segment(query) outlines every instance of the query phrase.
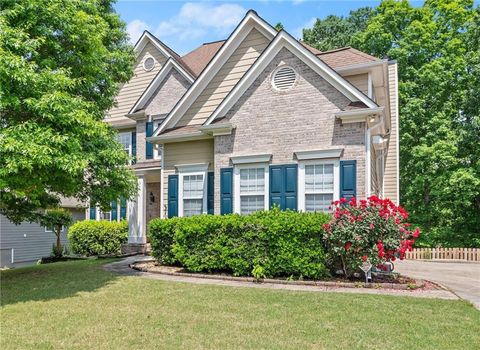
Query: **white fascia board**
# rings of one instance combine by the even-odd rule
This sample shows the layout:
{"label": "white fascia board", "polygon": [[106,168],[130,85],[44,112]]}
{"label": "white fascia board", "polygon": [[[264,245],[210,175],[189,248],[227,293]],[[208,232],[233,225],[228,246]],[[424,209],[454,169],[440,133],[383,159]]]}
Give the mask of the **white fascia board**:
{"label": "white fascia board", "polygon": [[179,65],[174,58],[171,57],[157,74],[153,80],[142,94],[135,104],[130,110],[128,114],[132,114],[137,110],[143,108],[146,102],[151,98],[153,94],[161,83],[165,78],[171,69],[176,69],[185,79],[191,83],[194,81],[194,78]]}
{"label": "white fascia board", "polygon": [[217,108],[206,122],[205,125],[209,125],[214,120],[218,117],[223,117],[234,104],[245,92],[258,76],[274,58],[282,48],[286,48],[290,51],[321,76],[328,82],[352,101],[360,101],[372,109],[379,106],[322,61],[318,58],[305,47],[285,31],[281,31],[270,44],[247,72]]}
{"label": "white fascia board", "polygon": [[256,155],[247,155],[231,156],[230,159],[234,165],[242,164],[259,163],[264,163],[269,162],[272,156],[272,154],[258,154]]}
{"label": "white fascia board", "polygon": [[340,67],[334,70],[343,75],[344,74],[356,74],[365,73],[370,71],[374,68],[378,67],[382,67],[386,65],[388,61],[384,60],[377,60],[379,61],[374,61],[366,63],[357,64]]}
{"label": "white fascia board", "polygon": [[172,56],[163,46],[158,43],[157,39],[152,36],[148,31],[144,31],[142,35],[137,42],[134,47],[134,52],[136,53],[137,57],[145,47],[149,41],[167,58],[173,57]]}
{"label": "white fascia board", "polygon": [[352,110],[342,111],[335,113],[335,117],[336,117],[342,120],[342,123],[350,123],[361,122],[366,121],[367,116],[380,116],[380,117],[384,115],[384,107],[376,107],[374,108],[365,108]]}
{"label": "white fascia board", "polygon": [[169,135],[159,136],[154,136],[146,138],[146,141],[156,144],[170,143],[175,142],[192,141],[197,140],[208,139],[212,137],[200,131],[190,133],[186,134]]}
{"label": "white fascia board", "polygon": [[200,172],[207,171],[209,166],[209,163],[197,163],[195,164],[184,164],[174,165],[175,169],[176,167],[179,172]]}
{"label": "white fascia board", "polygon": [[298,151],[294,152],[298,160],[324,159],[325,158],[338,158],[342,155],[343,149],[344,148],[340,148],[336,149],[328,149],[318,150]]}
{"label": "white fascia board", "polygon": [[207,125],[199,127],[199,130],[209,135],[215,136],[219,136],[230,135],[233,129],[233,125],[230,123],[221,123],[223,124],[219,124]]}
{"label": "white fascia board", "polygon": [[276,30],[263,20],[254,11],[249,11],[244,18],[221,48],[200,75],[177,103],[169,114],[164,122],[156,131],[153,136],[157,136],[164,130],[170,127],[174,127],[183,115],[194,102],[225,63],[253,28],[257,29],[271,40],[276,35]]}

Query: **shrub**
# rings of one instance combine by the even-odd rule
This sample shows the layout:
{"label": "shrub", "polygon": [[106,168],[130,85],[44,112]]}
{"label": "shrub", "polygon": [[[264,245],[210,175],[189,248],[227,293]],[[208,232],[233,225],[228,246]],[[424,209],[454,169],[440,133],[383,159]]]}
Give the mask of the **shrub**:
{"label": "shrub", "polygon": [[128,226],[127,221],[116,222],[102,221],[78,221],[69,229],[68,236],[70,247],[74,253],[88,256],[110,254],[115,254],[120,251],[122,243],[126,243],[128,238]]}
{"label": "shrub", "polygon": [[322,213],[302,213],[274,209],[245,216],[234,214],[220,216],[212,215],[204,215],[187,218],[157,219],[150,221],[149,234],[153,254],[160,262],[168,264],[178,263],[193,272],[228,272],[238,276],[294,277],[319,278],[329,275],[324,263],[325,257],[321,240],[323,224],[329,221],[330,217]]}
{"label": "shrub", "polygon": [[56,236],[56,242],[52,248],[52,255],[56,257],[61,257],[63,253],[63,249],[60,238],[61,234],[62,228],[68,226],[72,223],[73,219],[71,212],[65,209],[61,208],[57,208],[55,209],[50,209],[46,210],[44,214],[40,218],[40,223],[41,225],[51,229]]}
{"label": "shrub", "polygon": [[420,236],[420,231],[417,227],[413,232],[409,230],[410,224],[406,222],[408,215],[402,207],[396,205],[388,199],[380,199],[374,195],[366,200],[357,201],[354,197],[349,201],[343,198],[331,204],[335,206],[332,221],[324,226],[324,240],[329,255],[334,264],[330,267],[341,266],[346,277],[351,276],[359,267],[362,263],[367,261],[376,266],[380,266],[387,261],[394,261],[398,257],[403,260],[407,250],[411,250],[416,238]]}

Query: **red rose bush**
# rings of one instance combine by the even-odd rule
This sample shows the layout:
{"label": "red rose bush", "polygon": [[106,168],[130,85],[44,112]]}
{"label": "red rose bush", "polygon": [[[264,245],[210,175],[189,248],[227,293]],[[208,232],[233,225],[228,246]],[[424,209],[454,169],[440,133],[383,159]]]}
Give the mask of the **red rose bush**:
{"label": "red rose bush", "polygon": [[333,210],[333,216],[331,222],[324,225],[324,241],[330,255],[330,259],[335,267],[340,265],[344,274],[348,279],[365,262],[369,262],[374,266],[379,266],[389,261],[394,261],[398,258],[403,260],[407,251],[411,251],[416,239],[421,234],[418,228],[412,231],[408,222],[408,214],[405,210],[388,199],[380,199],[374,195],[365,200],[358,200],[353,197],[349,200],[342,198],[338,201],[332,202]]}

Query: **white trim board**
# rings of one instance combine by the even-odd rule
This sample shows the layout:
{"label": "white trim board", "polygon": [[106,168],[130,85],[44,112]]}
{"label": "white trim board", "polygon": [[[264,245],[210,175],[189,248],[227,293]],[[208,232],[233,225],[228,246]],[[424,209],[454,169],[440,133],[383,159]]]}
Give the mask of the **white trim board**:
{"label": "white trim board", "polygon": [[276,35],[277,31],[261,18],[253,11],[249,11],[234,31],[192,85],[177,103],[164,122],[153,136],[157,136],[165,129],[175,126],[183,115],[194,102],[209,83],[250,32],[254,28],[259,31],[268,38],[271,39]]}
{"label": "white trim board", "polygon": [[137,101],[127,114],[133,114],[139,109],[143,108],[166,77],[171,69],[176,69],[189,83],[193,83],[194,78],[178,64],[174,58],[170,57],[152,81],[144,91]]}
{"label": "white trim board", "polygon": [[223,117],[254,82],[259,75],[276,56],[282,48],[286,48],[290,51],[334,87],[352,101],[358,101],[363,102],[368,108],[377,108],[378,105],[355,87],[312,53],[304,46],[285,31],[280,31],[275,38],[236,85],[208,119],[204,125],[208,125],[218,117]]}
{"label": "white trim board", "polygon": [[158,39],[153,36],[152,34],[147,31],[144,31],[140,38],[138,40],[134,47],[134,50],[137,56],[140,54],[147,44],[149,40],[165,57],[170,58],[173,56],[160,44]]}

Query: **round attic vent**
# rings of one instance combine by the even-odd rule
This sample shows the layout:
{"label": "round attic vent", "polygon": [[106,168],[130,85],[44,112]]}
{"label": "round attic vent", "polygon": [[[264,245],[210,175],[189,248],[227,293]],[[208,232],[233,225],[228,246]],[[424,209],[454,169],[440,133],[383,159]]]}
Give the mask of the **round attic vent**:
{"label": "round attic vent", "polygon": [[155,64],[155,61],[153,57],[146,57],[143,63],[143,67],[145,71],[150,71],[154,68]]}
{"label": "round attic vent", "polygon": [[296,71],[295,73],[294,69],[288,66],[281,66],[273,73],[272,82],[273,87],[278,90],[283,91],[288,90],[292,88],[297,78]]}

